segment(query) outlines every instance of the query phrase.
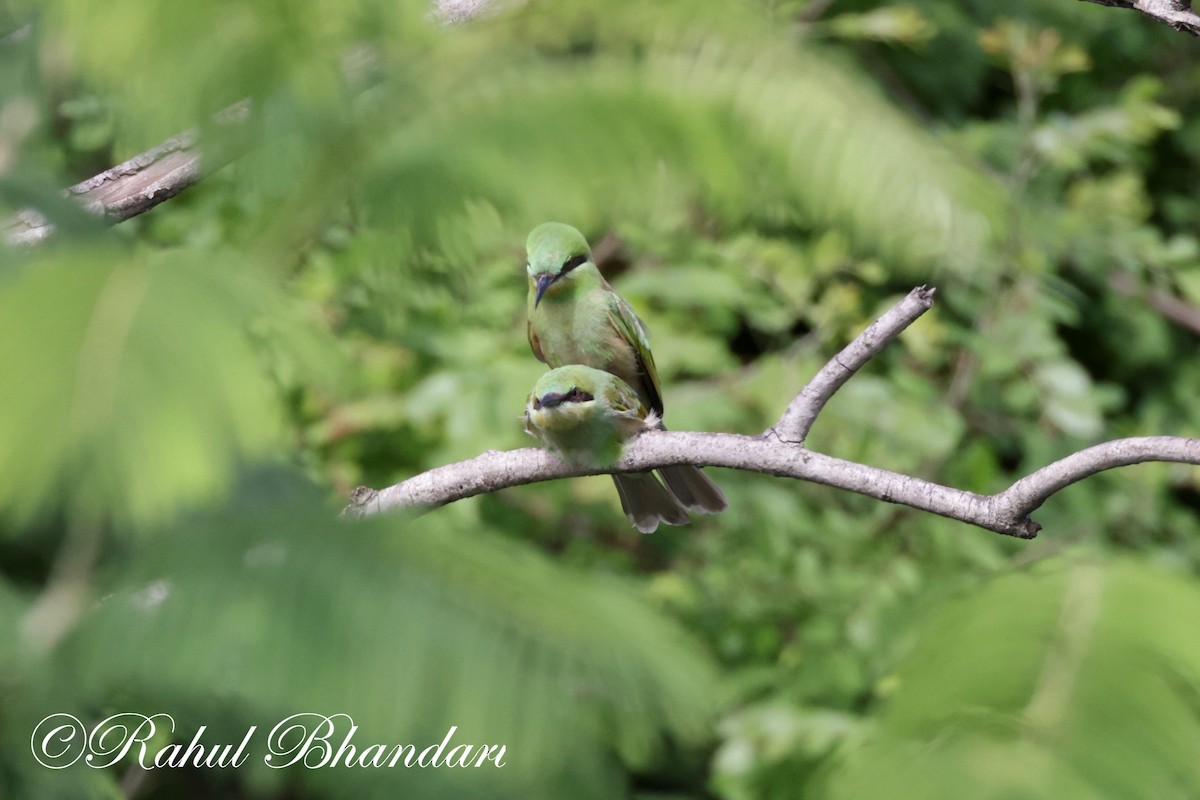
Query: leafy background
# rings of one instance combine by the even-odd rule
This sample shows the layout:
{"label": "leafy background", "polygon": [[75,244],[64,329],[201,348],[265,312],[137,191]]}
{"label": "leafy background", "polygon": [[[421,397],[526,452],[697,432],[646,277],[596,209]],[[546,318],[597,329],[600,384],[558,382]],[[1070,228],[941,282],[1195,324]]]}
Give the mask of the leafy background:
{"label": "leafy background", "polygon": [[[1076,2],[511,2],[465,25],[441,25],[425,2],[294,0],[152,5],[131,0],[0,2],[0,208],[40,207],[59,229],[43,246],[0,252],[0,797],[25,798],[573,797],[714,798],[1194,797],[1200,795],[1199,470],[1150,464],[1093,477],[1053,497],[1037,514],[1046,531],[1028,544],[809,484],[713,470],[731,500],[729,512],[643,538],[627,526],[605,477],[516,488],[421,515],[342,524],[336,511],[355,484],[383,485],[483,450],[524,446],[520,408],[540,369],[524,343],[523,235],[546,218],[577,224],[603,255],[602,269],[651,327],[672,428],[756,433],[771,423],[822,361],[916,283],[936,284],[940,303],[835,396],[809,440],[815,449],[985,493],[1092,442],[1134,434],[1200,435],[1200,251],[1197,244],[1200,70],[1191,39],[1136,15]],[[46,714],[66,710],[90,724],[122,710],[174,715],[174,741],[228,742],[303,710],[352,715],[362,743],[436,742],[454,724],[462,741],[508,744],[503,770],[269,770],[255,754],[240,770],[43,769],[30,757],[29,733]],[[242,155],[176,199],[113,229],[100,229],[56,193],[245,97],[255,108]]]}

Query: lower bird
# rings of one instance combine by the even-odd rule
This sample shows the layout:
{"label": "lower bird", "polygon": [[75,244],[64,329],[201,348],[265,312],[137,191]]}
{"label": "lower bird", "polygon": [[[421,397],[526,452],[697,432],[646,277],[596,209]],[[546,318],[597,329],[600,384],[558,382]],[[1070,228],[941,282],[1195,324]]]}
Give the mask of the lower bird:
{"label": "lower bird", "polygon": [[[582,365],[568,365],[547,372],[536,383],[525,409],[525,430],[566,460],[600,467],[610,466],[619,459],[626,441],[644,430],[657,428],[659,419],[656,414],[648,410],[630,386],[612,374]],[[628,520],[642,533],[652,533],[660,524],[681,525],[689,521],[687,511],[673,493],[667,490],[651,471],[614,474],[612,477]]]}

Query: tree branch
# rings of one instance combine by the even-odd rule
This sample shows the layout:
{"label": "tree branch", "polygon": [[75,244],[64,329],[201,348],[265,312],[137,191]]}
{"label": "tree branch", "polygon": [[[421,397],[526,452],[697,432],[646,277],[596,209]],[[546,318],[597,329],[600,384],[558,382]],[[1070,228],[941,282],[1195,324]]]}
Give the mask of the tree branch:
{"label": "tree branch", "polygon": [[1158,288],[1140,286],[1128,272],[1117,270],[1111,273],[1107,281],[1110,288],[1125,296],[1132,296],[1140,298],[1151,308],[1167,319],[1200,335],[1200,310],[1186,301]]}
{"label": "tree branch", "polygon": [[823,367],[809,382],[791,403],[781,419],[772,429],[780,439],[797,444],[803,444],[817,415],[832,395],[859,369],[886,346],[893,339],[932,306],[935,289],[922,286],[914,289],[899,303],[878,319]]}
{"label": "tree branch", "polygon": [[1185,32],[1195,36],[1200,36],[1200,16],[1192,10],[1191,3],[1186,0],[1083,0],[1083,1],[1105,6],[1135,10],[1145,15],[1169,25],[1176,30]]}
{"label": "tree branch", "polygon": [[[77,201],[88,211],[114,224],[141,214],[196,183],[202,176],[198,129],[192,129],[172,137],[161,144],[99,174],[66,189],[62,194]],[[43,215],[34,209],[24,209],[5,225],[5,238],[11,245],[36,244],[54,233],[54,225]],[[219,129],[231,130],[249,119],[250,101],[245,99],[214,115],[214,124]],[[227,158],[214,159],[211,147],[209,170],[225,162]]]}
{"label": "tree branch", "polygon": [[1019,480],[1006,490],[993,496],[996,503],[1007,508],[1007,515],[1029,515],[1054,493],[1084,478],[1109,469],[1152,461],[1200,464],[1200,439],[1171,436],[1148,436],[1120,439],[1098,444],[1067,456]]}
{"label": "tree branch", "polygon": [[932,305],[933,290],[919,287],[874,323],[823,368],[796,397],[778,423],[759,436],[712,433],[649,431],[629,443],[617,465],[605,470],[565,462],[549,452],[535,448],[507,451],[489,451],[470,460],[436,468],[379,491],[362,486],[354,491],[344,516],[365,516],[412,507],[434,507],[468,497],[518,485],[583,475],[637,471],[677,464],[731,468],[809,481],[948,517],[999,533],[1027,539],[1035,537],[1041,526],[1029,517],[1050,495],[1075,482],[1103,470],[1149,461],[1167,461],[1200,464],[1200,440],[1166,436],[1131,438],[1104,443],[1073,454],[1023,478],[996,495],[982,495],[882,469],[839,459],[809,450],[778,432],[805,435],[820,408],[845,381],[895,336]]}

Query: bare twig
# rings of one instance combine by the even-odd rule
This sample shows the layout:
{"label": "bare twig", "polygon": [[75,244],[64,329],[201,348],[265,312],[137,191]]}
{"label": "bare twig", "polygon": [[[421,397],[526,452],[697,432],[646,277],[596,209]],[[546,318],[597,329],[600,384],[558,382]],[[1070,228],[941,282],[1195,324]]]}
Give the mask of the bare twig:
{"label": "bare twig", "polygon": [[1028,515],[1038,508],[1048,497],[1079,480],[1108,469],[1152,461],[1200,464],[1200,439],[1171,436],[1148,436],[1114,440],[1093,446],[1065,457],[1019,480],[1010,487],[994,497],[996,504],[1009,507],[1005,513],[1011,516]]}
{"label": "bare twig", "polygon": [[1110,288],[1123,295],[1140,297],[1153,309],[1167,319],[1200,335],[1200,310],[1186,301],[1160,289],[1140,286],[1129,273],[1122,271],[1114,271],[1107,281]]}
{"label": "bare twig", "polygon": [[[97,175],[68,188],[63,194],[77,201],[88,211],[114,224],[145,212],[196,183],[202,175],[198,130],[193,129],[172,137],[161,144]],[[9,244],[36,244],[54,233],[54,226],[38,211],[27,209],[20,212],[6,225],[5,235]],[[244,100],[224,110],[214,117],[215,126],[227,129],[242,124],[249,116],[250,100]],[[210,169],[220,165],[219,161],[206,167]]]}
{"label": "bare twig", "polygon": [[22,622],[22,632],[36,652],[49,652],[72,630],[87,607],[92,589],[92,574],[100,552],[101,536],[100,526],[93,522],[76,520],[69,525],[66,538],[56,554],[48,582],[26,613]]}
{"label": "bare twig", "polygon": [[723,467],[807,480],[966,522],[994,532],[1024,538],[1033,538],[1041,527],[1028,516],[1050,495],[1081,479],[1107,469],[1148,461],[1169,461],[1200,464],[1200,440],[1166,436],[1125,439],[1097,445],[1067,457],[1029,475],[996,495],[983,495],[810,451],[778,431],[806,432],[822,405],[854,372],[931,305],[933,291],[920,286],[879,319],[829,363],[803,389],[777,424],[759,436],[712,433],[651,431],[631,442],[619,462],[608,471],[569,463],[535,447],[512,451],[490,451],[470,460],[434,469],[379,491],[362,486],[355,490],[345,515],[362,516],[406,508],[439,506],[463,498],[523,484],[582,475],[643,470],[676,464]]}
{"label": "bare twig", "polygon": [[803,443],[817,415],[831,396],[860,368],[914,321],[932,306],[935,288],[916,287],[903,300],[878,319],[823,367],[809,382],[791,403],[779,422],[772,429],[781,440],[797,444]]}
{"label": "bare twig", "polygon": [[1083,1],[1105,6],[1135,10],[1169,25],[1176,30],[1185,32],[1195,36],[1200,36],[1200,16],[1192,10],[1191,3],[1186,0],[1083,0]]}

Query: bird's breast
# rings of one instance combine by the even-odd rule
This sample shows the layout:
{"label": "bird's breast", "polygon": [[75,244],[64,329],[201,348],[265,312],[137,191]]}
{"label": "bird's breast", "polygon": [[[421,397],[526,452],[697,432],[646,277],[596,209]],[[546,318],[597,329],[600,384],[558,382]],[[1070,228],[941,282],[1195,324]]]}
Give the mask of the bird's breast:
{"label": "bird's breast", "polygon": [[575,364],[579,364],[610,372],[635,387],[641,382],[634,347],[616,332],[603,309],[592,309],[571,303],[543,305],[539,309],[541,319],[536,326],[537,337],[546,363],[552,368]]}

